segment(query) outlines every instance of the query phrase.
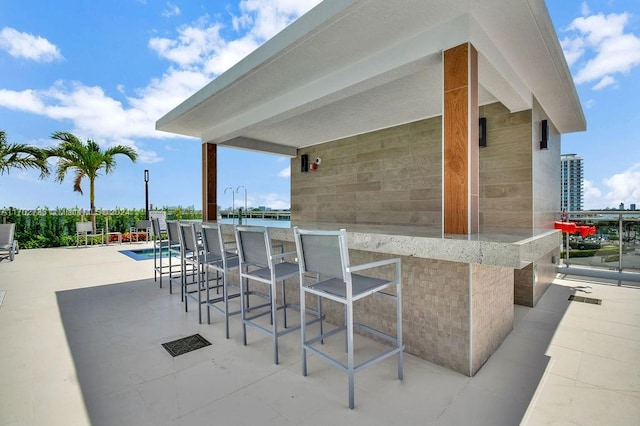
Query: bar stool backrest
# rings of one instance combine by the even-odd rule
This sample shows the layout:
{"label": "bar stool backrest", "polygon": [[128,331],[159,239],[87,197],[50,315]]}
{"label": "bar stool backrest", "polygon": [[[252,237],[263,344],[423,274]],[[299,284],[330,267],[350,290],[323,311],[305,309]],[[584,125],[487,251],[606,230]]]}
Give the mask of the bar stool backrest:
{"label": "bar stool backrest", "polygon": [[180,223],[180,233],[182,241],[184,251],[187,252],[198,253],[199,250],[195,233],[195,228],[193,223]]}
{"label": "bar stool backrest", "polygon": [[167,225],[166,212],[164,211],[152,211],[148,214],[151,220],[157,219],[159,226],[160,231],[166,231],[167,229]]}
{"label": "bar stool backrest", "polygon": [[237,246],[241,263],[248,264],[253,264],[265,267],[271,267],[269,257],[271,253],[271,246],[268,231],[266,227],[250,226],[236,226],[236,232]]}
{"label": "bar stool backrest", "polygon": [[304,272],[317,273],[345,280],[345,270],[349,265],[348,251],[346,248],[346,236],[340,231],[323,231],[317,234],[313,232],[306,232],[299,235],[300,241],[299,262]]}
{"label": "bar stool backrest", "polygon": [[222,236],[220,226],[217,224],[202,224],[202,236],[205,253],[212,255],[216,258],[223,258],[223,254],[224,250]]}
{"label": "bar stool backrest", "polygon": [[168,240],[170,245],[181,245],[180,234],[179,221],[167,220],[167,230]]}
{"label": "bar stool backrest", "polygon": [[161,240],[161,231],[160,224],[158,218],[152,218],[151,220],[151,224],[152,234],[156,240]]}

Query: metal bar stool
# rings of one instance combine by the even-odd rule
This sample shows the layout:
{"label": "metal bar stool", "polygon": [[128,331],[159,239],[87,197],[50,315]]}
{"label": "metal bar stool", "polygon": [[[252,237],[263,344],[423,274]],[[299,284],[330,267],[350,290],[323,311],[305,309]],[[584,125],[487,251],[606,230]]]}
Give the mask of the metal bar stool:
{"label": "metal bar stool", "polygon": [[[346,372],[348,377],[349,408],[354,409],[354,377],[356,372],[396,354],[398,379],[403,380],[402,306],[401,293],[401,266],[399,258],[380,261],[354,266],[350,264],[346,230],[334,231],[324,231],[302,230],[295,227],[294,232],[298,258],[301,289],[300,296],[300,310],[305,311],[305,294],[312,294],[344,305],[345,313],[345,324],[325,332],[321,330],[318,336],[309,338],[304,320],[301,327],[302,349],[302,374],[307,376],[307,350]],[[353,306],[356,301],[372,295],[382,295],[396,302],[396,324],[395,337],[364,324],[354,322]],[[356,365],[354,358],[354,329],[391,343],[391,347]],[[326,338],[344,331],[346,335],[346,363],[336,358],[327,351],[323,351],[318,343],[322,343]],[[383,279],[356,274],[356,272],[378,268],[390,265],[394,267],[393,279]],[[387,293],[382,291],[389,288],[395,288],[395,293]]]}
{"label": "metal bar stool", "polygon": [[[295,257],[295,252],[274,254],[268,228],[253,226],[237,226],[235,229],[236,241],[240,262],[241,294],[250,293],[248,287],[250,282],[255,282],[267,285],[267,303],[249,308],[241,302],[241,312],[243,328],[243,343],[247,345],[246,332],[246,327],[251,326],[264,333],[272,336],[274,348],[274,363],[279,364],[278,338],[283,335],[299,329],[301,325],[289,326],[287,319],[287,312],[289,308],[299,309],[299,305],[288,303],[286,299],[285,280],[299,275],[298,263],[288,262],[284,259]],[[279,330],[277,313],[280,309],[283,314],[283,328]],[[278,304],[276,290],[278,281],[281,285],[282,301]],[[265,325],[260,319],[269,315],[269,325]],[[307,313],[314,314],[317,318],[313,322],[322,320],[317,312],[311,311]]]}

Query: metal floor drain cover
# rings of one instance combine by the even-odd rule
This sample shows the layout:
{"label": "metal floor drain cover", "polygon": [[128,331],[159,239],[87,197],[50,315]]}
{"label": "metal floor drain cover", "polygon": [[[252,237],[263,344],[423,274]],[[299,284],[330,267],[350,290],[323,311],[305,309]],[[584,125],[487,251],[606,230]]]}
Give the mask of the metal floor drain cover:
{"label": "metal floor drain cover", "polygon": [[570,295],[568,300],[592,304],[601,305],[603,300],[599,299],[586,297],[573,295]]}
{"label": "metal floor drain cover", "polygon": [[198,334],[186,337],[162,344],[163,347],[174,357],[211,345],[211,343]]}

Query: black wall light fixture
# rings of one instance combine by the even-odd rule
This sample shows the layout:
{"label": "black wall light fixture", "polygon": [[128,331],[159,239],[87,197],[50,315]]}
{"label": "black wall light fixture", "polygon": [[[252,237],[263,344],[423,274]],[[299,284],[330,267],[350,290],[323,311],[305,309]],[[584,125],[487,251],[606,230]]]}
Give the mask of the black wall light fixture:
{"label": "black wall light fixture", "polygon": [[301,172],[303,172],[304,173],[309,171],[309,159],[308,154],[305,154],[301,155]]}
{"label": "black wall light fixture", "polygon": [[486,132],[487,131],[486,126],[486,119],[485,117],[481,117],[480,119],[479,117],[479,147],[486,147],[487,145]]}
{"label": "black wall light fixture", "polygon": [[548,149],[548,121],[546,120],[542,120],[541,123],[541,133],[540,150],[544,150]]}

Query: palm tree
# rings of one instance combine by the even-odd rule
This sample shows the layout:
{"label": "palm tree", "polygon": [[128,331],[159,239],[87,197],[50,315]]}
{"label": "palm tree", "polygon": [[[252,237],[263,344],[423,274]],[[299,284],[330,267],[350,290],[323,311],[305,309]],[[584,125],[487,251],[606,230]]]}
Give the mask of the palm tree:
{"label": "palm tree", "polygon": [[133,148],[122,145],[113,146],[103,151],[95,141],[89,139],[84,143],[71,133],[65,132],[55,132],[50,137],[61,142],[57,147],[46,150],[47,157],[58,157],[56,168],[56,181],[62,183],[68,171],[73,170],[75,174],[73,185],[73,191],[83,194],[81,184],[84,177],[89,179],[89,190],[91,218],[95,231],[95,181],[99,174],[100,170],[104,169],[105,175],[113,172],[116,166],[115,155],[122,154],[126,156],[134,163],[137,158],[137,153]]}
{"label": "palm tree", "polygon": [[9,168],[23,169],[34,168],[39,170],[41,179],[49,175],[49,170],[45,152],[41,149],[34,146],[23,144],[11,144],[6,141],[6,132],[0,129],[0,175],[5,173],[9,174]]}

